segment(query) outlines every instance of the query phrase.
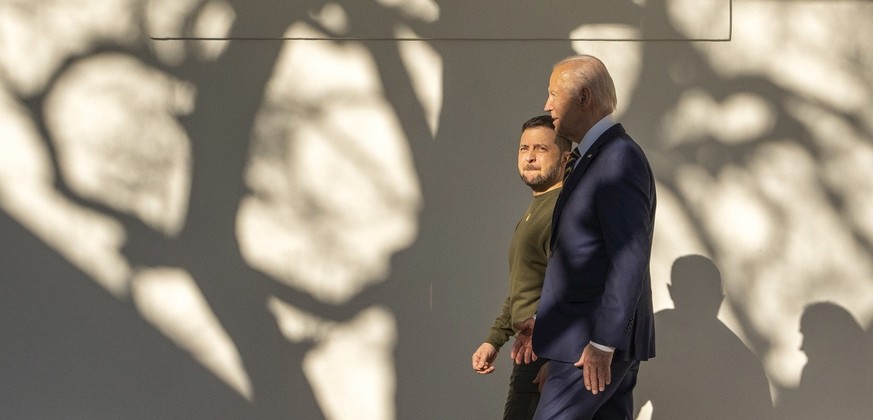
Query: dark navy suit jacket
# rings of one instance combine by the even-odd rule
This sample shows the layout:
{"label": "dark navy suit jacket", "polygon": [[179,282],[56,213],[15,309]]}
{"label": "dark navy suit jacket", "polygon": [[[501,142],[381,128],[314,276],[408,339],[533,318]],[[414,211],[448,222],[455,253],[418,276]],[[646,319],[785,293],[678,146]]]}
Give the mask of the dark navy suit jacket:
{"label": "dark navy suit jacket", "polygon": [[553,213],[552,250],[546,272],[533,335],[533,349],[539,357],[571,363],[578,361],[585,346],[591,341],[616,348],[613,360],[646,360],[655,354],[654,320],[649,267],[656,201],[654,176],[643,151],[627,134],[621,124],[615,124],[600,136],[580,159],[576,167],[564,184]]}

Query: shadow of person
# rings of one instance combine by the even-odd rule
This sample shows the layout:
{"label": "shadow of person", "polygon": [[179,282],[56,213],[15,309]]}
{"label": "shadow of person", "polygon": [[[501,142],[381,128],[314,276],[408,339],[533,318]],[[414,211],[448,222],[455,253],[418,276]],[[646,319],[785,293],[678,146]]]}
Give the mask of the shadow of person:
{"label": "shadow of person", "polygon": [[711,260],[698,254],[679,257],[673,264],[669,289],[675,308],[657,312],[656,317],[657,356],[642,365],[636,393],[637,407],[650,400],[653,406],[652,419],[770,419],[772,408],[768,382],[760,362],[738,337],[717,318],[723,297],[720,273]]}
{"label": "shadow of person", "polygon": [[871,340],[860,325],[847,310],[832,302],[819,302],[808,305],[805,309],[799,326],[803,337],[801,348],[809,359],[802,372],[798,389],[786,391],[777,406],[777,419],[869,419],[873,413],[873,373],[871,369]]}

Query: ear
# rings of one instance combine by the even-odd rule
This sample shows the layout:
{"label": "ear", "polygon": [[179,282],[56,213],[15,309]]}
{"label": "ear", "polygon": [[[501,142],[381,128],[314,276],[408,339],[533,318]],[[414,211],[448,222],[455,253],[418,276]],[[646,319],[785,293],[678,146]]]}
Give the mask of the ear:
{"label": "ear", "polygon": [[579,99],[580,105],[584,108],[589,106],[590,105],[591,97],[591,93],[589,88],[587,87],[583,87],[580,91],[579,95]]}

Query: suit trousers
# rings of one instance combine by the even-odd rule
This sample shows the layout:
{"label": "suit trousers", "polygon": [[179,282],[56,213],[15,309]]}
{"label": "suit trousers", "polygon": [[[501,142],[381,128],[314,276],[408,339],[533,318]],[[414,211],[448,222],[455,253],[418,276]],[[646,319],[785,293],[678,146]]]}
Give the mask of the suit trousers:
{"label": "suit trousers", "polygon": [[534,418],[540,420],[633,420],[633,390],[636,384],[640,361],[619,361],[613,360],[611,367],[612,380],[605,390],[595,395],[585,389],[582,369],[578,368],[571,363],[549,361],[548,377],[545,383],[538,407]]}
{"label": "suit trousers", "polygon": [[531,420],[537,407],[540,396],[539,385],[532,383],[546,359],[539,359],[528,364],[517,364],[513,362],[513,368],[510,378],[510,385],[504,411],[504,420]]}

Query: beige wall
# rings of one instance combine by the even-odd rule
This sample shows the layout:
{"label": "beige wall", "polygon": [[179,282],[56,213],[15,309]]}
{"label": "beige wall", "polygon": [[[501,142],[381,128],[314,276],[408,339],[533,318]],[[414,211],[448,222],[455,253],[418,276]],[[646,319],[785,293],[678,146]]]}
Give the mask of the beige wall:
{"label": "beige wall", "polygon": [[[644,1],[359,1],[253,2],[219,1],[0,1],[0,329],[5,344],[0,347],[0,412],[4,418],[374,418],[496,418],[502,410],[510,367],[505,354],[494,376],[478,377],[468,364],[505,297],[508,238],[529,197],[514,168],[515,150],[522,121],[541,112],[551,64],[568,55],[587,52],[603,59],[617,81],[618,118],[647,152],[658,180],[658,218],[652,265],[659,330],[659,358],[643,367],[638,395],[646,406],[639,418],[716,418],[756,409],[751,401],[771,401],[779,418],[814,418],[817,407],[840,419],[868,413],[873,376],[870,346],[873,307],[873,140],[872,3],[863,1],[758,1],[700,0]],[[670,273],[679,256],[704,255],[685,267]],[[824,301],[835,304],[806,312],[807,305]]]}

